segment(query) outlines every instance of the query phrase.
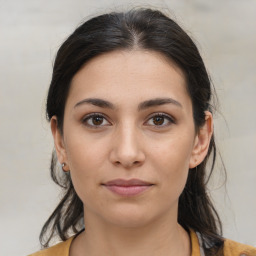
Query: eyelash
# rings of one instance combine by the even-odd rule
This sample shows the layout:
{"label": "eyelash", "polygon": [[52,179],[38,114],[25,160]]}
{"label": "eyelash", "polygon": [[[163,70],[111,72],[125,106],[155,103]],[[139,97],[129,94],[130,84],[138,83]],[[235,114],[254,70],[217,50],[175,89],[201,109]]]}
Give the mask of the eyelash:
{"label": "eyelash", "polygon": [[[100,113],[91,113],[83,118],[82,123],[91,128],[96,129],[100,128],[104,126],[108,126],[111,125],[110,123],[104,115]],[[147,119],[146,123],[150,121],[152,119],[156,117],[160,117],[165,119],[164,122],[165,122],[166,118],[168,123],[169,124],[159,125],[147,125],[150,126],[154,126],[158,128],[158,129],[164,127],[168,126],[171,124],[175,124],[175,120],[170,116],[166,114],[162,113],[154,113]],[[98,125],[90,124],[87,122],[91,119],[95,118],[97,117],[102,118],[108,122],[108,124],[106,125],[101,125],[103,124]]]}
{"label": "eyelash", "polygon": [[147,121],[148,123],[149,121],[150,120],[156,117],[160,117],[166,119],[167,119],[168,123],[169,124],[159,125],[149,125],[151,126],[155,126],[156,128],[160,128],[168,126],[171,124],[175,124],[175,120],[169,115],[162,113],[155,113],[151,115]]}
{"label": "eyelash", "polygon": [[[92,113],[88,115],[83,118],[82,123],[91,128],[96,129],[100,128],[105,125],[98,125],[88,124],[88,122],[91,118],[91,120],[94,118],[99,117],[105,119],[103,120],[107,120],[107,119],[103,114],[97,113]],[[106,122],[110,123],[109,121]]]}

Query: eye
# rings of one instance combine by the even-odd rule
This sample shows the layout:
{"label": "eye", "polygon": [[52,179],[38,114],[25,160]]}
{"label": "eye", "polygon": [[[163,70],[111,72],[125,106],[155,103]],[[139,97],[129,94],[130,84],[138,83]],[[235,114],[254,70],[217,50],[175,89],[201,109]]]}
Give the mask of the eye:
{"label": "eye", "polygon": [[88,115],[84,117],[82,122],[87,126],[91,127],[96,128],[104,126],[106,126],[110,125],[110,122],[106,119],[104,115],[96,113],[95,113]]}
{"label": "eye", "polygon": [[174,122],[173,118],[166,114],[160,113],[158,113],[154,115],[149,118],[146,124],[150,126],[157,126],[161,127],[170,125],[171,123],[175,123]]}

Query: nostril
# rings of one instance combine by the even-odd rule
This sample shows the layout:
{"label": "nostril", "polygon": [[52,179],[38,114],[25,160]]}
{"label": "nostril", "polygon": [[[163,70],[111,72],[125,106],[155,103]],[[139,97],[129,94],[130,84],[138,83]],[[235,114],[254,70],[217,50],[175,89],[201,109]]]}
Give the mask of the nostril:
{"label": "nostril", "polygon": [[125,167],[126,168],[131,168],[135,166],[139,166],[141,163],[140,161],[128,162],[115,161],[114,163],[116,166],[120,166],[121,165]]}

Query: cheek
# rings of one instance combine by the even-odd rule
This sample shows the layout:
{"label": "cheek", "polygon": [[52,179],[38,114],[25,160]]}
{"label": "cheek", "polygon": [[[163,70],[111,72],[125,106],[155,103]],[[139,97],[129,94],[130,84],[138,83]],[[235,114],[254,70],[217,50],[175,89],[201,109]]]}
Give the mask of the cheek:
{"label": "cheek", "polygon": [[85,172],[87,169],[94,172],[97,171],[97,166],[101,166],[106,157],[108,141],[103,138],[98,138],[94,136],[90,136],[85,133],[82,129],[69,129],[73,131],[72,134],[67,134],[65,140],[67,156],[70,167],[71,170],[77,172],[81,171]]}
{"label": "cheek", "polygon": [[66,140],[66,149],[68,162],[70,169],[71,176],[74,187],[77,193],[81,199],[88,197],[88,196],[92,190],[93,186],[100,184],[102,180],[102,176],[101,171],[106,161],[106,150],[102,150],[107,148],[103,146],[104,142],[105,141],[101,141],[100,146],[99,143],[91,142],[90,138],[83,136],[69,136]]}
{"label": "cheek", "polygon": [[69,152],[68,156],[69,160],[70,168],[70,173],[73,185],[76,192],[78,196],[85,206],[89,204],[90,205],[93,199],[96,196],[92,193],[95,191],[95,187],[100,186],[100,173],[97,171],[100,167],[100,159],[98,154],[89,148],[83,147],[79,148],[76,144],[75,151]]}
{"label": "cheek", "polygon": [[187,169],[189,166],[189,161],[192,153],[193,145],[193,141],[190,136],[180,136],[176,135],[178,136],[172,136],[171,138],[167,138],[159,142],[154,151],[153,155],[155,160],[161,165],[171,168],[171,170],[175,171],[176,170],[181,170],[185,168]]}
{"label": "cheek", "polygon": [[160,180],[160,184],[167,189],[164,190],[170,192],[170,190],[177,191],[177,193],[181,193],[184,187],[186,182],[189,169],[189,161],[191,156],[192,150],[193,141],[188,137],[184,137],[174,136],[174,138],[167,140],[163,141],[157,148],[155,152],[157,153],[152,156],[154,168]]}

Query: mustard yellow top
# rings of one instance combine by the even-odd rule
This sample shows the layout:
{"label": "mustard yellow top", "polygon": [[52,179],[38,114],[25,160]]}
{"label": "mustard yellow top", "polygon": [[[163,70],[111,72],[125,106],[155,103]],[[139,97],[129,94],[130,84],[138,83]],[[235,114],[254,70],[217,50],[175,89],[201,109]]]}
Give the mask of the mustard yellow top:
{"label": "mustard yellow top", "polygon": [[[256,256],[256,248],[254,247],[238,243],[231,240],[226,239],[224,243],[224,256]],[[69,252],[70,246],[74,237],[74,236],[67,240],[49,248],[45,249],[30,255],[28,256],[69,256]],[[204,256],[204,255],[201,250],[201,254],[200,252],[200,248],[199,241],[198,237],[194,231],[190,231],[190,236],[192,248],[192,251],[191,256]]]}

